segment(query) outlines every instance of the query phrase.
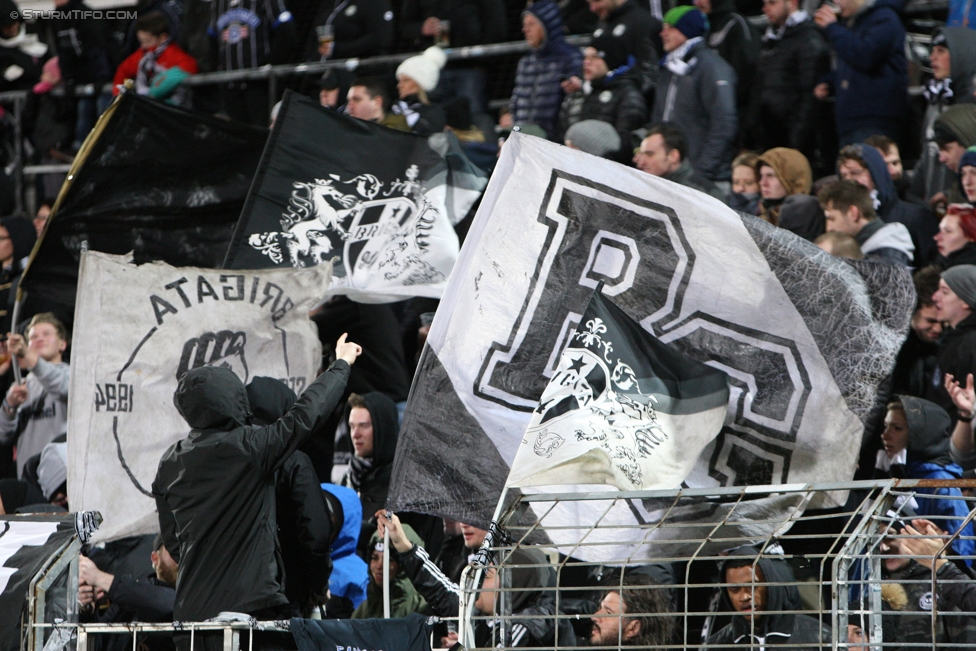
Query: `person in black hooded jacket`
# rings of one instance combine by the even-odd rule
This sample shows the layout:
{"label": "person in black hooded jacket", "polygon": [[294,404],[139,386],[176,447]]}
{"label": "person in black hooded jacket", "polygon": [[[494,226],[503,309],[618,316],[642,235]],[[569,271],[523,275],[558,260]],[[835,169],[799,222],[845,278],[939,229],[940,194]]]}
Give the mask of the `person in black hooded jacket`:
{"label": "person in black hooded jacket", "polygon": [[[709,46],[717,51],[733,68],[736,74],[736,104],[738,115],[745,117],[751,100],[753,83],[759,60],[760,43],[758,31],[741,15],[734,12],[735,5],[734,0],[695,0],[692,4],[707,15],[710,27],[706,40]],[[744,135],[744,131],[740,131],[740,138]]]}
{"label": "person in black hooded jacket", "polygon": [[209,366],[191,370],[180,379],[174,398],[177,407],[192,429],[187,437],[170,447],[161,457],[153,487],[163,542],[179,564],[174,618],[179,621],[201,621],[225,611],[244,612],[256,617],[290,616],[282,586],[283,565],[275,529],[275,474],[303,439],[322,424],[342,395],[350,368],[362,350],[342,336],[336,346],[336,361],[308,387],[289,412],[269,426],[249,426],[250,409],[245,386],[230,369]]}
{"label": "person in black hooded jacket", "polygon": [[[723,609],[735,613],[731,623],[709,636],[704,648],[723,645],[774,646],[785,648],[807,648],[831,644],[830,630],[813,617],[791,613],[763,614],[767,611],[796,611],[803,608],[793,572],[785,560],[775,559],[767,555],[760,555],[758,548],[746,546],[734,549],[720,567],[720,579],[723,586],[721,597]],[[757,585],[764,583],[781,585]]]}
{"label": "person in black hooded jacket", "polygon": [[649,11],[636,0],[589,0],[590,10],[598,16],[598,22],[592,37],[608,36],[620,41],[628,55],[634,56],[636,61],[636,74],[641,92],[646,94],[651,93],[657,79],[657,62],[663,51],[660,35],[662,25],[659,19],[651,15]]}
{"label": "person in black hooded jacket", "polygon": [[[275,482],[276,504],[276,516],[285,574],[284,592],[290,603],[296,607],[303,617],[309,617],[313,607],[325,603],[332,566],[331,548],[341,528],[343,516],[341,503],[330,493],[322,490],[310,458],[297,449],[286,460],[277,473]],[[260,376],[253,378],[246,388],[254,425],[269,425],[285,415],[293,406],[298,396],[281,380]]]}

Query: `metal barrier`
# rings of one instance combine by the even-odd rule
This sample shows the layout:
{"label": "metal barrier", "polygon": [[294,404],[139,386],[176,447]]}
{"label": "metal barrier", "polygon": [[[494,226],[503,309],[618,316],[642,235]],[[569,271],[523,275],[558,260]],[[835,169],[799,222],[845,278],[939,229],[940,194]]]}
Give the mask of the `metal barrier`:
{"label": "metal barrier", "polygon": [[[750,646],[763,646],[764,621],[790,619],[815,631],[822,623],[827,638],[790,640],[790,647],[875,650],[909,647],[976,647],[976,614],[939,596],[947,586],[971,582],[969,576],[936,574],[925,567],[943,550],[943,559],[963,565],[972,561],[972,498],[928,493],[946,487],[974,487],[974,481],[895,480],[872,482],[617,493],[519,495],[500,518],[490,554],[466,570],[462,588],[462,642],[467,649],[510,648],[526,646],[546,649],[588,647],[613,649],[630,644],[622,632],[636,620],[649,631],[668,631],[665,641],[650,646],[681,649],[735,647],[751,643],[725,635],[731,631],[759,636]],[[639,595],[640,591],[665,591],[670,597],[655,611],[599,609],[604,594]],[[940,511],[926,519],[955,534],[901,535],[913,504],[916,512]],[[733,589],[749,591],[757,610],[740,615],[728,609],[731,594],[724,579],[741,583]],[[719,564],[729,560],[730,554],[744,554],[746,571],[719,577]],[[829,494],[847,506],[825,510],[806,509]],[[929,552],[911,554],[903,541],[929,541]],[[540,570],[550,573],[551,583],[543,586],[525,578]],[[888,599],[895,585],[906,595],[897,608]],[[674,575],[672,583],[651,580],[663,570]],[[591,630],[589,620],[595,613],[602,624]],[[956,516],[946,514],[960,502],[964,506]],[[774,576],[764,576],[763,566],[775,569]],[[749,544],[754,551],[732,551]],[[628,524],[619,514],[633,514]],[[655,603],[635,597],[637,603]]]}

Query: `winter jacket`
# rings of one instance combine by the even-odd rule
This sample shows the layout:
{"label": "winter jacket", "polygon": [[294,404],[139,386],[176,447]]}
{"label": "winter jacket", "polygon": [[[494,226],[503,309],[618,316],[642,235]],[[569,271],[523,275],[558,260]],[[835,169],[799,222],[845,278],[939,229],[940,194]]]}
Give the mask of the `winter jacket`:
{"label": "winter jacket", "polygon": [[[401,618],[416,612],[427,612],[428,604],[415,588],[401,566],[395,575],[391,566],[390,606],[391,604],[390,617]],[[383,589],[374,581],[370,573],[366,600],[358,606],[352,615],[352,619],[374,619],[384,617],[384,602]],[[416,548],[423,549],[423,541],[410,526],[404,525],[403,532]],[[368,547],[370,554],[377,545],[382,546],[382,540],[376,531],[370,537]],[[393,559],[400,561],[400,554],[392,549]]]}
{"label": "winter jacket", "polygon": [[695,170],[687,160],[682,160],[678,169],[662,177],[668,180],[689,187],[709,195],[724,202],[725,196],[715,183],[696,172]]}
{"label": "winter jacket", "polygon": [[976,584],[970,577],[965,574],[952,562],[945,562],[936,572],[937,587],[939,591],[939,595],[942,600],[942,608],[954,608],[964,612],[971,613],[976,612]]}
{"label": "winter jacket", "polygon": [[569,127],[578,122],[585,120],[598,120],[612,124],[618,132],[627,161],[631,156],[630,148],[631,132],[641,127],[647,120],[647,107],[643,96],[639,89],[634,75],[627,69],[592,82],[566,98],[560,115],[560,125],[556,141],[562,142]]}
{"label": "winter jacket", "polygon": [[949,90],[945,89],[946,82],[940,83],[933,79],[925,90],[928,103],[923,120],[921,134],[922,153],[911,174],[911,182],[908,191],[914,198],[924,202],[940,192],[949,194],[949,190],[958,184],[958,176],[939,161],[938,145],[933,141],[935,120],[950,106],[967,103],[976,103],[974,79],[976,75],[976,31],[962,27],[940,27],[933,34],[933,39],[943,36],[951,58],[950,77],[947,81]]}
{"label": "winter jacket", "polygon": [[925,266],[934,256],[937,250],[933,239],[938,230],[938,221],[929,209],[923,206],[907,202],[898,198],[897,192],[889,174],[882,155],[874,147],[861,143],[853,145],[858,148],[862,157],[867,164],[877,195],[878,206],[877,213],[881,220],[888,223],[900,223],[905,225],[911,235],[911,239],[914,245],[914,262],[916,267]]}
{"label": "winter jacket", "polygon": [[[154,574],[142,580],[135,580],[131,576],[116,574],[106,595],[110,605],[104,612],[97,616],[97,622],[102,624],[136,622],[155,623],[172,622],[175,597],[175,586],[161,581]],[[171,651],[173,647],[172,633],[141,633],[136,634],[138,647],[141,651]],[[131,637],[116,635],[103,635],[95,647],[98,651],[126,651],[133,646]]]}
{"label": "winter jacket", "polygon": [[[886,617],[892,626],[892,643],[886,645],[897,651],[907,651],[935,644],[935,648],[966,648],[976,644],[976,620],[970,617],[951,613],[955,609],[943,596],[944,587],[937,583],[937,595],[933,599],[932,588],[932,571],[914,561],[910,561],[905,567],[892,572],[886,571],[883,564],[884,585],[897,584],[904,589],[907,602],[903,609],[896,609]],[[932,639],[932,610],[937,609],[936,620],[936,640]],[[962,578],[961,570],[956,569],[957,574]]]}
{"label": "winter jacket", "polygon": [[[555,620],[555,573],[539,550],[519,548],[512,553],[509,562],[514,565],[539,565],[540,567],[517,567],[511,570],[511,587],[524,589],[511,594],[511,609],[514,616],[511,625],[512,647],[551,647],[555,644],[557,627],[559,646],[571,647],[576,645],[576,638],[568,619]],[[417,590],[426,600],[433,614],[442,617],[458,617],[460,588],[443,574],[432,561],[424,549],[415,545],[412,549],[400,555],[401,568]],[[493,647],[493,623],[479,617],[474,623],[476,647]]]}
{"label": "winter jacket", "polygon": [[[119,66],[116,71],[113,84],[113,94],[118,95],[119,87],[128,79],[136,80],[136,92],[145,95],[150,93],[150,89],[154,77],[159,73],[170,68],[177,67],[189,74],[196,74],[198,70],[196,61],[176,44],[168,41],[164,50],[156,57],[152,57],[154,52],[148,51],[141,48],[125,59]],[[146,56],[152,58],[151,69],[151,74],[140,75],[140,69]]]}
{"label": "winter jacket", "polygon": [[449,47],[455,48],[499,42],[505,40],[506,28],[505,7],[502,0],[404,0],[398,17],[403,48],[409,51],[421,51],[434,44],[434,37],[422,36],[422,25],[427,18],[433,17],[450,22]]}
{"label": "winter jacket", "polygon": [[[314,26],[332,24],[334,31],[334,41],[333,50],[329,58],[333,60],[350,58],[375,56],[389,53],[393,46],[394,33],[393,14],[389,0],[327,0],[321,6],[314,20]],[[305,60],[310,61],[318,61],[322,58],[318,50],[318,38],[316,29],[311,29],[305,49]]]}
{"label": "winter jacket", "polygon": [[[754,624],[743,617],[736,615],[726,589],[721,589],[721,602],[723,611],[733,613],[732,622],[710,636],[703,648],[721,645],[743,645],[759,647],[766,645],[772,645],[786,649],[808,649],[821,644],[830,645],[831,639],[830,630],[813,617],[800,614],[763,614]],[[762,572],[764,583],[790,583],[794,585],[770,585],[766,587],[767,594],[766,611],[799,610],[803,608],[793,572],[785,560],[775,559],[769,556],[761,556],[757,563]],[[740,547],[730,552],[730,557],[741,557],[754,558],[759,556],[759,550],[753,547]],[[720,582],[725,585],[727,561],[720,566]]]}
{"label": "winter jacket", "polygon": [[694,168],[705,177],[714,181],[730,179],[738,125],[736,105],[736,79],[734,70],[719,54],[700,42],[689,49],[683,60],[692,67],[688,73],[680,76],[663,66],[660,71],[651,118],[651,123],[675,122],[685,136],[688,146],[688,158]]}
{"label": "winter jacket", "polygon": [[52,20],[52,30],[55,35],[61,75],[66,84],[93,84],[99,86],[109,81],[112,77],[107,51],[107,37],[104,20],[82,18],[82,13],[92,9],[81,0],[70,0],[68,3],[58,8],[60,16],[66,16]]}
{"label": "winter jacket", "polygon": [[67,363],[54,364],[39,358],[37,364],[27,377],[26,382],[28,393],[27,401],[20,406],[12,417],[7,415],[6,410],[0,409],[0,443],[10,443],[16,434],[17,456],[17,476],[21,477],[26,462],[32,457],[41,453],[43,448],[66,430],[68,393],[70,369]]}
{"label": "winter jacket", "polygon": [[[950,438],[954,424],[946,411],[933,402],[916,397],[900,394],[895,397],[903,404],[908,427],[907,459],[904,476],[915,479],[941,479],[953,480],[962,478],[962,468],[952,462],[950,451]],[[915,488],[917,506],[916,513],[923,518],[933,518],[936,524],[951,534],[959,533],[959,537],[950,544],[954,554],[967,557],[964,564],[971,567],[976,544],[972,539],[973,533],[973,524],[968,522],[964,528],[959,526],[971,510],[966,501],[955,499],[939,499],[938,496],[963,497],[959,488]],[[926,495],[937,497],[931,498],[922,497]]]}
{"label": "winter jacket", "polygon": [[914,253],[914,246],[910,235],[907,229],[903,224],[897,223],[887,224],[879,218],[875,218],[867,223],[854,237],[866,259],[872,259],[905,266],[911,266]]}
{"label": "winter jacket", "polygon": [[905,50],[905,30],[898,15],[904,0],[870,0],[851,18],[833,23],[825,29],[826,36],[836,56],[836,68],[831,79],[836,99],[835,107],[837,130],[841,136],[863,129],[877,128],[878,118],[895,121],[904,119],[908,108],[907,98],[908,80]]}
{"label": "winter jacket", "polygon": [[284,63],[296,47],[296,29],[292,15],[282,0],[211,0],[211,19],[207,32],[211,39],[215,40],[218,53],[217,70],[234,70],[258,68],[267,64]]}
{"label": "winter jacket", "polygon": [[969,372],[976,375],[976,314],[972,314],[953,327],[947,327],[940,342],[938,356],[938,369],[934,380],[938,386],[938,394],[940,398],[936,402],[944,407],[950,414],[954,414],[955,409],[951,400],[942,385],[946,374],[952,374],[957,380],[964,381]]}
{"label": "winter jacket", "polygon": [[163,539],[168,550],[178,550],[179,577],[174,615],[177,620],[198,621],[212,617],[222,611],[251,612],[287,604],[283,588],[283,565],[275,530],[275,473],[308,434],[320,427],[342,396],[349,371],[348,363],[339,359],[310,384],[286,415],[268,426],[248,426],[249,405],[244,385],[231,370],[208,366],[189,371],[180,381],[174,399],[180,412],[192,429],[187,437],[169,448],[160,461],[153,487]]}
{"label": "winter jacket", "polygon": [[760,40],[759,33],[746,18],[734,11],[735,5],[734,0],[713,0],[708,18],[710,27],[707,37],[708,45],[716,50],[732,67],[736,74],[736,104],[739,115],[745,115],[749,105],[760,52]]}
{"label": "winter jacket", "polygon": [[14,38],[8,39],[0,38],[0,91],[29,90],[40,80],[44,63],[51,57],[51,53],[47,45],[39,40],[38,35],[27,32],[26,26],[22,24],[18,33]]}
{"label": "winter jacket", "polygon": [[366,591],[368,584],[368,566],[356,553],[357,545],[362,524],[362,507],[357,494],[349,488],[332,484],[322,483],[321,488],[335,496],[343,507],[343,522],[342,527],[332,547],[331,557],[333,569],[329,581],[329,588],[332,596],[348,599],[352,602],[353,608],[358,607],[366,598]]}
{"label": "winter jacket", "polygon": [[547,11],[540,14],[540,7],[552,7],[552,3],[536,3],[525,10],[538,18],[546,30],[546,37],[542,44],[525,55],[518,62],[511,100],[511,114],[515,124],[534,124],[542,128],[550,138],[554,136],[563,95],[561,81],[568,77],[581,75],[582,57],[579,49],[568,44],[564,39],[558,9],[554,13]]}
{"label": "winter jacket", "polygon": [[897,393],[904,393],[925,398],[931,400],[935,400],[935,390],[933,379],[938,366],[937,355],[939,348],[938,344],[924,341],[917,335],[914,329],[909,329],[908,336],[896,358],[895,367],[892,373],[892,390]]}
{"label": "winter jacket", "polygon": [[976,242],[967,242],[962,248],[950,253],[946,256],[939,255],[933,263],[934,265],[939,267],[942,271],[951,267],[964,264],[976,264]]}
{"label": "winter jacket", "polygon": [[635,58],[637,63],[635,71],[639,89],[646,95],[654,87],[658,77],[657,61],[663,52],[660,35],[663,24],[636,0],[625,0],[622,4],[609,12],[605,20],[599,20],[593,33],[594,38],[607,33],[623,42],[627,53]]}
{"label": "winter jacket", "polygon": [[809,160],[816,146],[816,132],[819,126],[819,103],[813,94],[813,89],[830,68],[829,48],[822,34],[813,21],[808,18],[801,22],[784,26],[781,38],[763,37],[754,84],[751,115],[761,148],[786,147],[800,150]]}
{"label": "winter jacket", "polygon": [[779,207],[778,216],[778,226],[795,234],[811,242],[825,232],[825,215],[818,199],[810,194],[793,194],[787,196]]}
{"label": "winter jacket", "polygon": [[976,4],[971,0],[950,0],[949,5],[949,13],[947,19],[947,26],[961,26],[970,29],[976,28]]}
{"label": "winter jacket", "polygon": [[402,115],[413,133],[424,136],[428,136],[443,131],[446,124],[446,116],[442,106],[435,104],[423,104],[417,96],[410,96],[393,104],[391,112],[396,115]]}

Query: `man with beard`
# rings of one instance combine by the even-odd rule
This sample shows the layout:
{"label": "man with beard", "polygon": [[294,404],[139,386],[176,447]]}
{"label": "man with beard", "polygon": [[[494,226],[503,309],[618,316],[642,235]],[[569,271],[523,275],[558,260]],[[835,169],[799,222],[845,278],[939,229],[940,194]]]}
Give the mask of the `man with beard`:
{"label": "man with beard", "polygon": [[662,647],[668,644],[676,623],[672,614],[669,586],[658,586],[649,582],[645,575],[633,574],[625,577],[620,583],[614,582],[601,601],[599,610],[592,616],[593,625],[590,637],[590,646],[603,647],[636,646],[646,648]]}

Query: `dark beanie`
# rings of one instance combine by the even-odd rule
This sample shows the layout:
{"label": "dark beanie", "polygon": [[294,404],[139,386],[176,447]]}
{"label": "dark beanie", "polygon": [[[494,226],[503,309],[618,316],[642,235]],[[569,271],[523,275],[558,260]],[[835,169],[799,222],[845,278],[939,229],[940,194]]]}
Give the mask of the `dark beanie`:
{"label": "dark beanie", "polygon": [[972,146],[967,148],[960,160],[958,166],[959,170],[967,166],[972,166],[976,167],[976,146]]}
{"label": "dark beanie", "polygon": [[13,0],[0,0],[0,27],[6,27],[22,20],[22,17],[16,4]]}
{"label": "dark beanie", "polygon": [[609,71],[613,71],[622,66],[627,62],[628,56],[628,52],[622,40],[605,33],[593,38],[589,46],[597,50],[599,58],[603,59]]}
{"label": "dark beanie", "polygon": [[470,105],[470,100],[464,96],[458,96],[442,104],[446,119],[446,124],[453,129],[461,131],[466,131],[472,128],[472,115]]}
{"label": "dark beanie", "polygon": [[709,23],[705,14],[692,6],[684,5],[682,6],[674,7],[665,14],[663,22],[677,29],[689,39],[697,37],[703,36],[709,31]]}
{"label": "dark beanie", "polygon": [[941,277],[953,292],[971,308],[976,309],[976,265],[965,264],[952,267],[941,273]]}
{"label": "dark beanie", "polygon": [[29,221],[21,217],[14,216],[10,216],[0,219],[0,225],[6,229],[12,241],[14,251],[13,256],[15,261],[22,259],[30,254],[36,242],[37,237],[34,225]]}

